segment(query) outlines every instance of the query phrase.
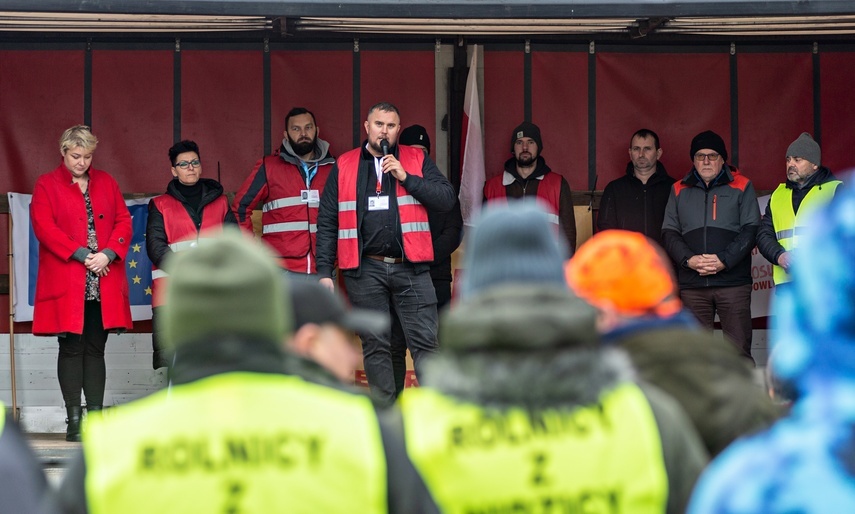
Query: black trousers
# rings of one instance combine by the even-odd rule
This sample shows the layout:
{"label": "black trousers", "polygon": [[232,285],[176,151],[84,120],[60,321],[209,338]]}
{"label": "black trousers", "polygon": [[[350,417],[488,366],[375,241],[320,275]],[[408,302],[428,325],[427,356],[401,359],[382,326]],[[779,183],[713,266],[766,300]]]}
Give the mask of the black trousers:
{"label": "black trousers", "polygon": [[106,377],[106,370],[104,353],[108,334],[103,327],[100,301],[86,301],[84,309],[83,334],[68,334],[62,337],[58,337],[59,347],[57,366],[58,379],[66,406],[81,406],[81,390],[85,394],[88,405],[103,406]]}

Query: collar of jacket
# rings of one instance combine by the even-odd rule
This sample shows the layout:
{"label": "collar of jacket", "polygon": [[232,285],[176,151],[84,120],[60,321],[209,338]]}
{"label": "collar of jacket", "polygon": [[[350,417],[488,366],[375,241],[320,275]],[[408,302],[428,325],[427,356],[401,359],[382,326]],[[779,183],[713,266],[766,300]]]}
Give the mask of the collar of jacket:
{"label": "collar of jacket", "polygon": [[509,283],[487,289],[460,303],[445,315],[441,324],[441,339],[444,350],[450,352],[462,352],[497,349],[527,350],[535,348],[582,347],[596,347],[599,340],[595,326],[595,310],[561,284],[549,285],[530,285],[518,283]]}
{"label": "collar of jacket", "polygon": [[[223,188],[220,183],[213,179],[202,177],[197,183],[201,189],[201,196],[200,207],[207,205],[223,194]],[[166,194],[170,195],[180,202],[187,203],[186,199],[177,187],[178,181],[177,177],[172,179],[167,186]]]}
{"label": "collar of jacket", "polygon": [[[329,152],[330,144],[324,140],[317,138],[314,150],[313,158],[304,162],[321,164],[330,164],[334,163],[334,157]],[[279,157],[286,162],[298,166],[301,160],[298,156],[295,155],[288,139],[284,138],[279,150]]]}
{"label": "collar of jacket", "polygon": [[[661,161],[657,161],[656,171],[649,177],[647,184],[654,184],[669,179],[670,177]],[[641,181],[634,175],[634,167],[632,161],[629,161],[625,170],[626,175],[640,183]]]}
{"label": "collar of jacket", "polygon": [[694,316],[684,309],[675,315],[666,317],[652,316],[643,316],[630,319],[622,325],[609,332],[602,335],[602,341],[606,344],[614,344],[619,342],[619,340],[630,334],[651,330],[670,328],[700,329],[698,322]]}
{"label": "collar of jacket", "polygon": [[710,182],[709,186],[706,185],[699,175],[694,165],[692,169],[682,181],[687,186],[699,187],[707,189],[711,188],[717,185],[730,183],[735,179],[733,174],[739,172],[736,167],[732,167],[725,163],[717,176]]}
{"label": "collar of jacket", "polygon": [[171,381],[177,385],[191,382],[214,375],[231,372],[284,373],[284,352],[276,342],[256,340],[225,336],[216,338],[204,338],[197,341],[183,344],[175,350],[173,365],[170,376]]}
{"label": "collar of jacket", "polygon": [[803,186],[801,186],[797,183],[789,180],[786,180],[785,184],[787,188],[797,190],[801,189],[808,190],[812,188],[813,186],[823,184],[836,179],[832,172],[826,166],[821,166],[814,174],[809,177]]}
{"label": "collar of jacket", "polygon": [[545,160],[542,156],[538,156],[536,160],[535,170],[524,180],[518,173],[516,169],[516,158],[511,158],[506,161],[503,177],[503,186],[511,185],[514,181],[518,181],[522,182],[535,179],[542,180],[544,175],[550,172],[551,168],[546,164]]}

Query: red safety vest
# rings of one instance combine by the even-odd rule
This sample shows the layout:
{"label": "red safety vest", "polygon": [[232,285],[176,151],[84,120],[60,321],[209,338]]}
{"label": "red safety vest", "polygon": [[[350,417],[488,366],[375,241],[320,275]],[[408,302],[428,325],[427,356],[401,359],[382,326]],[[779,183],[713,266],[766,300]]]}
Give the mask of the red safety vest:
{"label": "red safety vest", "polygon": [[[308,255],[315,255],[318,209],[319,203],[306,203],[301,196],[302,191],[307,189],[301,172],[295,165],[285,162],[277,156],[269,156],[264,159],[269,190],[268,196],[269,200],[262,205],[262,240],[270,244],[283,259],[281,265],[290,271],[301,273],[316,273],[315,259],[310,259]],[[328,164],[317,164],[317,172],[312,181],[312,189],[316,189],[321,196],[327,179],[332,167]]]}
{"label": "red safety vest", "polygon": [[[201,228],[197,229],[184,204],[170,195],[166,194],[151,199],[162,215],[167,242],[174,253],[197,245],[200,232],[221,232],[224,218],[230,209],[226,195],[222,195],[203,208]],[[169,275],[152,264],[152,307],[160,307],[164,302],[164,286],[162,282]]]}
{"label": "red safety vest", "polygon": [[[550,208],[554,216],[550,216],[550,220],[558,226],[559,220],[560,206],[561,176],[554,172],[549,172],[544,175],[542,180],[538,180],[536,195],[546,206]],[[484,190],[484,195],[488,202],[507,201],[506,186],[503,185],[503,174],[493,178],[486,182]]]}
{"label": "red safety vest", "polygon": [[[339,269],[355,269],[359,267],[360,255],[357,220],[357,177],[362,148],[357,148],[340,156],[338,160],[338,214],[339,228],[337,250]],[[395,180],[398,209],[401,225],[405,258],[412,262],[430,262],[434,260],[432,241],[426,209],[399,184]],[[422,177],[422,167],[424,160],[424,154],[422,150],[399,144],[398,149],[400,162],[408,174]]]}

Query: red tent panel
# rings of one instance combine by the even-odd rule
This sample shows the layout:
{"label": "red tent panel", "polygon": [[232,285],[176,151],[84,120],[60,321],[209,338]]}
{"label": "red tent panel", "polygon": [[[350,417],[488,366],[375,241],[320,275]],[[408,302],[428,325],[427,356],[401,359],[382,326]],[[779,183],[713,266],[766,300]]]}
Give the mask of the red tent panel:
{"label": "red tent panel", "polygon": [[740,142],[739,168],[752,180],[756,189],[765,190],[773,189],[785,179],[785,155],[787,146],[802,132],[813,132],[813,108],[812,57],[810,53],[745,53],[737,55],[738,77],[739,138]]}
{"label": "red tent panel", "polygon": [[92,67],[92,130],[101,140],[95,156],[95,165],[114,175],[123,192],[162,192],[171,178],[168,150],[173,143],[173,51],[127,51],[93,50]]}
{"label": "red tent panel", "polygon": [[694,54],[660,53],[610,53],[602,52],[597,54],[597,83],[596,116],[598,189],[603,189],[607,183],[623,174],[629,160],[628,151],[631,135],[640,128],[649,128],[659,135],[663,155],[661,160],[672,177],[681,178],[691,169],[692,163],[689,154],[691,140],[698,133],[707,129],[717,131],[730,149],[730,90],[729,55],[724,53]]}
{"label": "red tent panel", "polygon": [[522,51],[491,51],[487,48],[484,53],[484,110],[485,166],[488,179],[502,172],[504,163],[510,156],[510,140],[513,128],[524,120],[523,73],[524,64]]}
{"label": "red tent panel", "polygon": [[314,113],[321,138],[329,142],[333,155],[339,155],[352,147],[352,95],[353,53],[349,51],[271,51],[271,148],[276,149],[281,145],[284,129],[284,117],[292,107],[304,107]]}
{"label": "red tent panel", "polygon": [[822,163],[838,174],[843,171],[855,167],[855,153],[853,153],[853,120],[855,120],[855,87],[853,83],[852,70],[855,70],[855,53],[821,53],[820,58],[821,130]]}
{"label": "red tent panel", "polygon": [[[420,124],[426,128],[432,141],[436,140],[435,128],[436,108],[434,70],[434,52],[426,50],[422,51],[385,51],[363,50],[360,57],[360,121],[364,123],[368,108],[379,102],[389,102],[396,106],[400,112],[402,128],[415,124]],[[360,140],[364,140],[365,134],[364,129],[360,123]]]}
{"label": "red tent panel", "polygon": [[576,191],[588,189],[588,56],[587,52],[532,52],[532,121],[540,127],[544,149],[543,156],[553,171],[560,173],[567,179],[572,189]]}
{"label": "red tent panel", "polygon": [[217,179],[217,162],[221,170],[221,181],[226,191],[236,191],[254,164],[263,154],[263,70],[262,53],[258,51],[212,51],[182,50],[181,113],[182,138],[195,140],[199,144],[203,162],[203,174]]}

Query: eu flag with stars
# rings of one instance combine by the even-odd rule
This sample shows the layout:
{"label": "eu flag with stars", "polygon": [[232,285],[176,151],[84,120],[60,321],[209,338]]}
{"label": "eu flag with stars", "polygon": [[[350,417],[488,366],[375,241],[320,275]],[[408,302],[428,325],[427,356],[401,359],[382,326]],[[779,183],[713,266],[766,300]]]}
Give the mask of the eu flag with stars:
{"label": "eu flag with stars", "polygon": [[152,281],[151,274],[152,265],[146,251],[145,235],[148,215],[148,201],[144,203],[138,203],[132,204],[128,201],[128,207],[132,217],[133,234],[130,247],[125,260],[125,265],[129,287],[129,297],[131,305],[150,305],[152,297],[151,285]]}

